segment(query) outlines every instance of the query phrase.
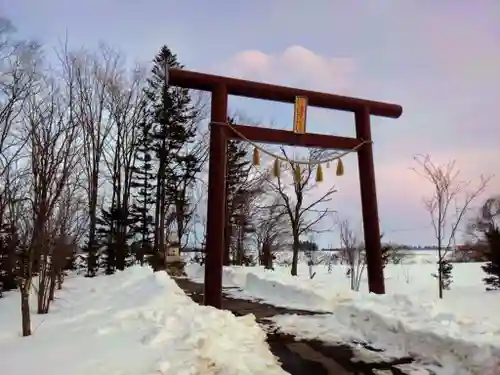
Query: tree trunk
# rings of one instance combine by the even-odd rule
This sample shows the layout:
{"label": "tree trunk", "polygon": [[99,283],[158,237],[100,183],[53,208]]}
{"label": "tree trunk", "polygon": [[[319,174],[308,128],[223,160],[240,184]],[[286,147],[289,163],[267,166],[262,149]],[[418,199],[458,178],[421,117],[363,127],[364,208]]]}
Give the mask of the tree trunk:
{"label": "tree trunk", "polygon": [[263,264],[265,269],[268,269],[273,270],[273,259],[271,249],[271,247],[269,243],[264,242],[262,246]]}
{"label": "tree trunk", "polygon": [[117,270],[122,271],[125,269],[126,263],[126,255],[127,245],[126,236],[126,232],[124,232],[122,224],[118,224],[116,229],[117,233],[116,240],[116,260],[115,265]]}
{"label": "tree trunk", "polygon": [[159,151],[159,163],[157,176],[156,183],[157,181],[156,191],[155,214],[155,218],[154,229],[155,233],[154,242],[154,250],[158,256],[160,251],[160,250],[164,244],[164,223],[165,191],[165,181],[166,163],[165,159],[166,147],[166,139],[164,139],[161,144],[161,148]]}
{"label": "tree trunk", "polygon": [[442,299],[443,297],[443,271],[441,255],[441,250],[438,250],[439,256],[438,254],[439,259],[438,268],[438,274],[439,292],[439,298]]}
{"label": "tree trunk", "polygon": [[[22,333],[23,337],[31,336],[31,321],[30,317],[29,294],[29,290],[26,286],[22,285],[20,289],[21,295],[21,303],[22,325]],[[29,281],[22,281],[22,283],[26,283]]]}
{"label": "tree trunk", "polygon": [[443,204],[443,199],[442,195],[438,195],[438,225],[437,229],[438,229],[437,233],[438,247],[438,288],[439,298],[441,299],[443,298],[442,271],[442,248],[443,226],[443,208],[442,210]]}
{"label": "tree trunk", "polygon": [[179,253],[182,249],[182,239],[184,235],[186,220],[185,213],[186,209],[185,204],[186,195],[186,191],[184,188],[180,193],[180,197],[176,197],[176,209],[177,235],[177,239],[179,246]]}
{"label": "tree trunk", "polygon": [[165,186],[162,187],[160,198],[160,212],[159,235],[159,246],[163,253],[167,244],[166,237],[166,219],[168,206],[166,200],[165,184],[165,180],[161,183]]}
{"label": "tree trunk", "polygon": [[155,207],[154,220],[154,237],[153,250],[156,254],[159,250],[159,241],[160,221],[160,214],[161,206],[160,202],[161,196],[161,183],[160,174],[160,170],[158,173],[156,191]]}
{"label": "tree trunk", "polygon": [[236,250],[236,264],[240,266],[243,265],[244,253],[243,239],[244,235],[244,229],[242,225],[238,228],[238,234]]}
{"label": "tree trunk", "polygon": [[230,246],[232,234],[232,227],[230,221],[230,216],[227,212],[227,207],[226,210],[226,225],[224,226],[224,230],[223,234],[224,238],[223,261],[223,265],[228,267],[231,263],[230,254]]}
{"label": "tree trunk", "polygon": [[[54,272],[51,276],[49,294],[49,299],[50,301],[54,301],[55,292],[56,286],[56,275]],[[48,307],[47,309],[47,314],[48,312]]]}
{"label": "tree trunk", "polygon": [[[40,314],[44,314],[45,312],[45,305],[46,283],[46,279],[45,270],[41,269],[38,276],[39,280],[38,286],[37,305],[37,313]],[[43,265],[40,267],[45,267],[45,259],[44,261],[42,257],[39,262]]]}
{"label": "tree trunk", "polygon": [[230,248],[232,233],[232,226],[230,222],[230,220],[228,216],[226,216],[226,225],[225,225],[223,234],[224,238],[223,260],[223,266],[227,266],[231,265]]}
{"label": "tree trunk", "polygon": [[297,232],[296,228],[292,228],[293,234],[293,243],[292,247],[293,253],[291,269],[291,275],[293,276],[297,276],[298,272],[298,268],[299,248],[300,243],[299,240],[299,235]]}
{"label": "tree trunk", "polygon": [[60,270],[57,275],[57,289],[60,290],[62,289],[63,279],[64,277],[63,272],[65,271],[61,270]]}
{"label": "tree trunk", "polygon": [[88,248],[87,271],[87,277],[94,277],[96,273],[97,260],[96,247],[96,239],[97,217],[97,201],[98,179],[97,172],[94,171],[92,181],[92,185],[91,198],[89,206],[89,231]]}

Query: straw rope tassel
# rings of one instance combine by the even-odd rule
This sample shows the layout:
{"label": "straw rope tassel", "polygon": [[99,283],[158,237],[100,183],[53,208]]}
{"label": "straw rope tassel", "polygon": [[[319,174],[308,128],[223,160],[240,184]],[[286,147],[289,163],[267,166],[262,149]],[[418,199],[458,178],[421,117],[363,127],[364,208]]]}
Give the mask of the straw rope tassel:
{"label": "straw rope tassel", "polygon": [[298,183],[301,181],[301,172],[300,165],[298,164],[296,164],[294,170],[294,172],[295,182]]}
{"label": "straw rope tassel", "polygon": [[258,166],[260,165],[260,158],[259,151],[257,147],[255,147],[253,153],[253,165]]}
{"label": "straw rope tassel", "polygon": [[279,178],[280,176],[280,162],[277,157],[274,162],[273,169],[273,175],[275,178]]}
{"label": "straw rope tassel", "polygon": [[343,176],[344,172],[344,168],[342,160],[339,157],[337,165],[336,174],[338,176]]}
{"label": "straw rope tassel", "polygon": [[323,182],[323,173],[321,164],[319,164],[316,171],[316,182]]}

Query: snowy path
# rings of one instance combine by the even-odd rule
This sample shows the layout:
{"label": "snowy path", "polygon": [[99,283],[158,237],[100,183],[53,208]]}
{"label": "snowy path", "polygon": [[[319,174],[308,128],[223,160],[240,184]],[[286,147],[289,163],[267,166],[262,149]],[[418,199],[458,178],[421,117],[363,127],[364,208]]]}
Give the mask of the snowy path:
{"label": "snowy path", "polygon": [[[331,273],[324,267],[316,267],[317,274],[312,281],[308,275],[307,265],[299,264],[299,277],[291,276],[289,267],[278,267],[272,272],[259,267],[223,267],[223,285],[231,288],[226,293],[234,298],[245,299],[295,309],[314,309],[328,314],[310,316],[283,314],[270,318],[280,329],[280,333],[292,335],[303,340],[317,340],[332,346],[351,345],[357,360],[368,362],[391,362],[408,356],[414,359],[413,364],[396,366],[406,373],[416,375],[500,375],[500,315],[491,312],[500,306],[500,292],[485,292],[481,280],[481,269],[479,264],[456,264],[454,269],[457,273],[452,290],[447,291],[444,301],[437,298],[434,280],[427,276],[431,275],[432,268],[423,269],[423,264],[415,264],[410,270],[403,265],[391,265],[386,277],[388,294],[380,296],[368,293],[365,278],[362,292],[352,292],[342,266],[333,269]],[[203,282],[204,268],[196,264],[185,267],[191,281]],[[409,282],[413,277],[419,282],[414,285]],[[377,351],[367,350],[367,343]]]}
{"label": "snowy path", "polygon": [[[396,366],[403,364],[408,364],[412,362],[411,358],[396,359],[389,362],[380,360],[377,356],[377,350],[364,345],[364,349],[373,353],[373,361],[359,360],[351,345],[341,345],[331,346],[316,340],[298,340],[293,336],[282,333],[270,319],[275,316],[292,314],[304,316],[325,315],[321,313],[302,310],[295,310],[263,303],[230,297],[225,295],[223,301],[223,307],[237,315],[253,314],[260,325],[267,331],[268,340],[271,350],[280,360],[283,365],[283,369],[293,375],[307,375],[311,374],[324,375],[335,374],[339,375],[350,374],[364,374],[375,375],[380,373],[401,375],[406,373]],[[176,282],[195,302],[203,303],[203,285],[180,277]]]}

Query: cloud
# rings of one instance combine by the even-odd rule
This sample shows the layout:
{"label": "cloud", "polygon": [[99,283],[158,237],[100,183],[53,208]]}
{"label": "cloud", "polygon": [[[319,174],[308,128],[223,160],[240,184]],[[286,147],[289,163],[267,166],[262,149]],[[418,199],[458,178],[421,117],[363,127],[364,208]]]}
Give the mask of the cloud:
{"label": "cloud", "polygon": [[354,60],[349,58],[332,58],[319,55],[302,46],[295,45],[287,48],[283,51],[275,54],[269,54],[256,50],[248,50],[240,52],[222,64],[219,69],[227,75],[260,81],[264,81],[277,84],[290,85],[303,88],[331,92],[348,92],[350,88],[350,78],[356,70],[356,64]]}

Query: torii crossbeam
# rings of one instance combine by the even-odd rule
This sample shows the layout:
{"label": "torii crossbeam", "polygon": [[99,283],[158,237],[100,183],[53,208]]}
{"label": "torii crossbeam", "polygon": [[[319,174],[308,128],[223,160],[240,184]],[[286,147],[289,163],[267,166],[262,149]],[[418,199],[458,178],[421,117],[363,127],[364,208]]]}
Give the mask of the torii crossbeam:
{"label": "torii crossbeam", "polygon": [[[223,252],[227,245],[224,234],[226,222],[225,214],[227,139],[241,139],[241,134],[248,140],[256,142],[344,150],[351,150],[357,147],[359,173],[369,289],[372,293],[385,294],[378,211],[376,193],[374,165],[371,138],[370,115],[392,118],[400,118],[403,109],[399,105],[274,85],[172,68],[169,72],[169,84],[183,88],[207,91],[212,92],[211,105],[210,143],[206,249],[204,299],[205,304],[218,308],[222,308],[222,286]],[[307,97],[308,106],[353,112],[355,118],[356,138],[350,138],[311,133],[297,134],[291,131],[279,130],[251,126],[231,125],[238,130],[238,135],[227,125],[228,95],[291,103],[295,102],[296,97]]]}

